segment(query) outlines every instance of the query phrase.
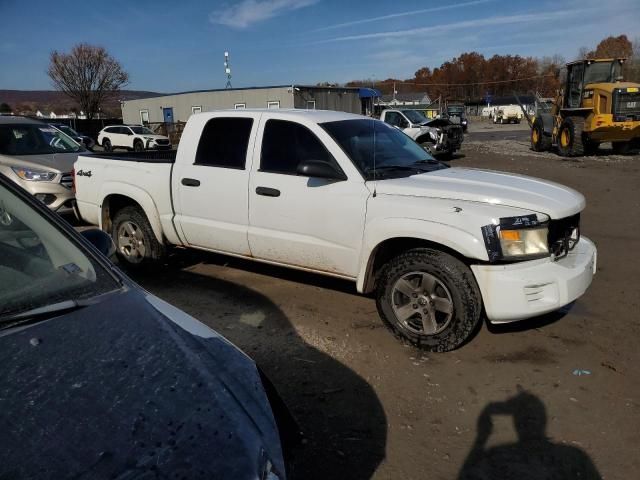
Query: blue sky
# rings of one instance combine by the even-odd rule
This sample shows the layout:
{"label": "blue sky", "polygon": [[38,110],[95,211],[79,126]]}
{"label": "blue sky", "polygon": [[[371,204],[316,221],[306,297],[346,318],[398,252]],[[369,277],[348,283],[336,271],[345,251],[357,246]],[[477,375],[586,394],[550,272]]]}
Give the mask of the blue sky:
{"label": "blue sky", "polygon": [[582,45],[591,48],[605,36],[626,33],[631,39],[640,37],[640,0],[539,0],[535,2],[519,0],[405,0],[401,1],[325,0],[259,0],[213,1],[194,0],[80,1],[0,0],[0,89],[50,89],[51,85],[46,74],[49,55],[52,50],[68,51],[75,43],[84,42],[105,46],[124,66],[132,78],[128,88],[164,92],[225,87],[223,51],[230,51],[234,86],[301,84],[367,78],[410,77],[421,66],[434,67],[462,52],[476,50],[488,56],[507,53],[537,56],[560,54],[571,60]]}

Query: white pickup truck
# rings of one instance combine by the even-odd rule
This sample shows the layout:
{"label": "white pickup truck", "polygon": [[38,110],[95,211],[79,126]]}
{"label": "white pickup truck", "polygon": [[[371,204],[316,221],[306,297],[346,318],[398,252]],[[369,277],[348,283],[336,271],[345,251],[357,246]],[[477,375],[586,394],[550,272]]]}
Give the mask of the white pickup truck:
{"label": "white pickup truck", "polygon": [[133,266],[161,260],[169,246],[183,246],[232,255],[353,280],[360,293],[375,292],[380,317],[398,334],[421,348],[437,351],[454,350],[472,335],[484,312],[490,321],[498,323],[524,319],[560,308],[581,296],[590,284],[596,268],[596,250],[593,243],[579,233],[579,217],[586,204],[582,194],[561,185],[529,177],[467,168],[446,168],[401,131],[377,120],[341,112],[290,110],[243,110],[210,112],[193,115],[187,123],[175,158],[148,158],[149,153],[130,157],[80,156],[75,165],[75,187],[80,217],[112,234],[121,260]]}

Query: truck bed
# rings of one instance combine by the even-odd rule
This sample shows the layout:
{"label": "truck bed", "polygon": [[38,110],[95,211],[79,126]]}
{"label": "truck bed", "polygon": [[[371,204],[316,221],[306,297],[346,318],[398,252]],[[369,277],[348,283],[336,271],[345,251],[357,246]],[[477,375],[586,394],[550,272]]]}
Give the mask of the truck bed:
{"label": "truck bed", "polygon": [[[159,236],[164,231],[169,236],[175,231],[172,224],[173,210],[171,191],[171,176],[176,157],[176,151],[147,151],[145,152],[129,152],[89,155],[80,155],[75,164],[76,201],[81,217],[90,224],[102,226],[102,208],[108,208],[111,196],[119,196],[128,198],[147,212],[152,227]],[[178,242],[177,238],[170,237],[171,241]]]}

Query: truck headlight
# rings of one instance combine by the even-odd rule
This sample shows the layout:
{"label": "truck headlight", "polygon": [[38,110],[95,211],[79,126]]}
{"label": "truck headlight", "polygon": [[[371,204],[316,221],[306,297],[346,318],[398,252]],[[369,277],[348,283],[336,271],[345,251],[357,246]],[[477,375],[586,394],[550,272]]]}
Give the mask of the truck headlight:
{"label": "truck headlight", "polygon": [[528,256],[539,256],[549,254],[548,241],[548,227],[542,227],[540,228],[514,229],[499,229],[498,235],[502,252],[504,258],[508,258]]}
{"label": "truck headlight", "polygon": [[549,219],[545,214],[540,218],[535,214],[513,217],[500,218],[498,223],[482,226],[482,233],[490,262],[494,262],[502,260],[525,260],[549,256]]}
{"label": "truck headlight", "polygon": [[21,179],[29,181],[38,181],[51,182],[59,174],[56,172],[45,171],[39,170],[22,168],[18,167],[12,167],[12,169],[16,175],[18,175]]}

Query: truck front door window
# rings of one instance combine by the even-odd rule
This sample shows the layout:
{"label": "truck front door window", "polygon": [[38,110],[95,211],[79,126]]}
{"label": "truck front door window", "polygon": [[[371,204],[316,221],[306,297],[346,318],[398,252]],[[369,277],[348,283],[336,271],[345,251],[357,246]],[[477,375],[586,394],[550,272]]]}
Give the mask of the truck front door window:
{"label": "truck front door window", "polygon": [[232,118],[215,118],[208,121],[203,130],[196,154],[195,164],[227,168],[244,169],[249,141],[254,119],[248,118],[230,117]]}
{"label": "truck front door window", "polygon": [[299,163],[308,160],[324,161],[336,165],[334,158],[316,136],[308,129],[302,125],[288,121],[276,120],[268,120],[265,126],[262,145],[260,171],[267,172],[296,175]]}

